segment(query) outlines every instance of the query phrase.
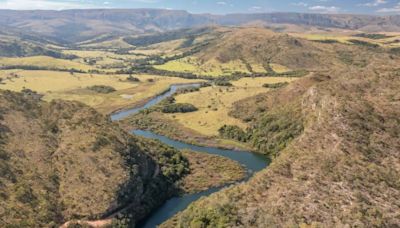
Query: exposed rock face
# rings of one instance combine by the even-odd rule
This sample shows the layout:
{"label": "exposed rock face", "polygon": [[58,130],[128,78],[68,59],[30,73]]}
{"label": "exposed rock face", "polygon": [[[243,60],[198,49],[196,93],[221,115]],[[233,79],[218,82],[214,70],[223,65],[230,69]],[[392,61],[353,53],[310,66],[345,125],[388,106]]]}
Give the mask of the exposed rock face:
{"label": "exposed rock face", "polygon": [[123,131],[115,124],[91,108],[76,102],[53,101],[47,104],[32,95],[0,91],[0,183],[2,190],[0,196],[0,226],[11,224],[30,227],[42,227],[61,224],[72,219],[94,219],[105,218],[118,212],[130,216],[130,223],[134,223],[150,212],[150,210],[162,203],[170,194],[174,183],[185,171],[187,163],[178,151],[155,142],[136,138]]}

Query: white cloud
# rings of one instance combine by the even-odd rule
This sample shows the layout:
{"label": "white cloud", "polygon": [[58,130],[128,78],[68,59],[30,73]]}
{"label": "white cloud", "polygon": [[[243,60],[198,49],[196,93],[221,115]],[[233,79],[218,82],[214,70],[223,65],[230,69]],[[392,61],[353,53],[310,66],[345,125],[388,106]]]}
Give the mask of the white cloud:
{"label": "white cloud", "polygon": [[258,11],[262,10],[262,7],[258,6],[253,6],[248,9],[250,11]]}
{"label": "white cloud", "polygon": [[309,5],[307,3],[303,2],[299,2],[295,3],[292,3],[292,5],[297,6],[306,7]]}
{"label": "white cloud", "polygon": [[227,3],[223,1],[220,1],[216,3],[219,5],[227,5]]}
{"label": "white cloud", "polygon": [[398,4],[391,8],[384,8],[377,10],[377,12],[382,13],[396,13],[400,12],[400,1]]}
{"label": "white cloud", "polygon": [[387,2],[386,0],[374,0],[373,2],[369,2],[364,4],[360,4],[361,6],[374,7],[384,4],[388,3]]}
{"label": "white cloud", "polygon": [[45,10],[62,10],[67,9],[88,8],[93,7],[93,5],[87,3],[76,1],[59,1],[57,2],[49,0],[6,0],[6,1],[0,3],[0,9],[5,9],[26,10],[40,9]]}
{"label": "white cloud", "polygon": [[318,5],[316,6],[312,6],[308,8],[309,10],[318,12],[323,13],[338,13],[340,10],[340,8],[335,6],[324,6]]}

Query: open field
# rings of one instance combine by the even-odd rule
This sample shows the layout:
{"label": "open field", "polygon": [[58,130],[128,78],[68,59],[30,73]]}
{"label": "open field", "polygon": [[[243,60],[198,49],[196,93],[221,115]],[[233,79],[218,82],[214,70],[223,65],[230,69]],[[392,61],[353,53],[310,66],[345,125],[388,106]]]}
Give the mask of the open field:
{"label": "open field", "polygon": [[250,73],[243,62],[239,60],[233,61],[226,63],[221,63],[216,60],[212,60],[205,62],[200,61],[197,57],[187,57],[180,59],[171,61],[166,63],[162,65],[158,65],[154,66],[157,70],[158,69],[169,71],[184,72],[196,74],[198,75],[213,76],[231,75],[233,73],[237,72],[246,73]]}
{"label": "open field", "polygon": [[[47,71],[6,70],[8,71],[0,71],[0,77],[4,81],[0,85],[0,89],[6,89],[15,91],[19,91],[25,88],[31,89],[39,93],[44,94],[44,100],[50,100],[57,99],[74,100],[82,102],[91,106],[103,113],[109,113],[115,110],[140,103],[168,89],[171,84],[193,82],[197,81],[179,78],[144,75],[135,75],[141,82],[133,82],[127,81],[127,75],[110,75],[74,73],[72,76],[69,72]],[[116,91],[108,94],[97,93],[86,88],[95,85],[104,85],[113,87]],[[153,79],[152,83],[147,80]]]}
{"label": "open field", "polygon": [[[176,103],[191,103],[199,109],[197,112],[185,113],[165,114],[170,118],[176,120],[184,126],[207,136],[213,136],[218,135],[218,129],[225,125],[236,125],[244,129],[247,127],[247,124],[240,120],[234,118],[228,115],[233,103],[242,99],[253,96],[268,91],[268,89],[262,87],[263,84],[268,83],[288,82],[296,80],[292,78],[276,77],[266,77],[262,78],[244,78],[232,83],[234,87],[206,87],[197,92],[178,95],[176,97]],[[209,99],[203,99],[207,97]]]}
{"label": "open field", "polygon": [[30,57],[8,58],[0,58],[0,66],[26,66],[43,67],[47,68],[68,69],[73,69],[85,71],[92,70],[94,69],[94,67],[70,60],[60,59],[47,56],[34,56]]}
{"label": "open field", "polygon": [[137,55],[133,54],[117,54],[113,52],[109,51],[97,50],[96,51],[90,50],[64,50],[63,53],[66,54],[75,55],[80,58],[76,60],[83,64],[88,64],[90,61],[92,66],[101,69],[108,69],[125,67],[132,61],[140,59],[143,59],[147,56],[141,54]]}

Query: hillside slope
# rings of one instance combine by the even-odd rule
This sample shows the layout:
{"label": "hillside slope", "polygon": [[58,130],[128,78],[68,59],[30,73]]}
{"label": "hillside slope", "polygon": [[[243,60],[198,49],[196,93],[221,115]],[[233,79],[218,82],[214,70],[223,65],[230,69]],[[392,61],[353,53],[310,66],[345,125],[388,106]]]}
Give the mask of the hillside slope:
{"label": "hillside slope", "polygon": [[[400,226],[400,139],[400,99],[399,95],[400,73],[398,67],[398,59],[390,60],[383,55],[373,59],[374,63],[362,70],[353,67],[332,71],[323,75],[316,75],[300,79],[295,83],[284,88],[250,99],[238,104],[238,108],[253,107],[248,111],[243,111],[235,115],[253,123],[251,140],[265,153],[275,152],[275,158],[269,167],[259,173],[247,183],[232,187],[195,202],[187,209],[164,224],[164,227],[295,227],[308,224],[318,227],[395,227]],[[296,125],[301,125],[300,132],[297,131]],[[274,152],[276,148],[285,149]]]}
{"label": "hillside slope", "polygon": [[293,37],[283,34],[275,33],[267,29],[259,28],[241,28],[239,29],[233,29],[229,32],[225,33],[221,38],[212,42],[208,45],[196,55],[204,62],[215,60],[224,63],[232,61],[243,61],[247,65],[251,66],[255,64],[264,67],[267,71],[270,63],[280,64],[291,69],[320,69],[327,66],[328,62],[330,66],[339,63],[335,56],[334,46],[321,45],[317,43]]}
{"label": "hillside slope", "polygon": [[168,197],[175,181],[184,173],[188,165],[179,152],[154,141],[135,138],[122,130],[93,109],[79,103],[60,101],[48,103],[40,101],[38,96],[31,92],[19,93],[0,91],[0,185],[2,190],[0,194],[0,227],[11,225],[21,227],[54,227],[72,219],[98,219],[105,218],[119,211],[123,211],[121,218],[129,214],[132,223],[142,218],[159,205]]}
{"label": "hillside slope", "polygon": [[376,55],[384,55],[387,49],[377,46],[371,47],[367,45],[356,45],[337,43],[338,42],[327,43],[312,41],[290,35],[274,32],[268,29],[253,27],[229,28],[231,27],[210,27],[206,33],[195,35],[190,38],[186,38],[185,43],[192,43],[179,49],[183,54],[164,59],[152,66],[163,73],[170,72],[188,73],[187,74],[206,76],[231,76],[236,74],[252,76],[257,75],[276,75],[303,76],[310,72],[322,72],[334,69],[341,69],[350,65],[362,68],[371,63],[371,59]]}

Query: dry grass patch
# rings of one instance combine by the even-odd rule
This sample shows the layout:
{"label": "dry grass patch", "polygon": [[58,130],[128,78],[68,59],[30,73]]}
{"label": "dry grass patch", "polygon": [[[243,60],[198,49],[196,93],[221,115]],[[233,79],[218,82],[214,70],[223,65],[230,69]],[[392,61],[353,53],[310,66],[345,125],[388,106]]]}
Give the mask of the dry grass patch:
{"label": "dry grass patch", "polygon": [[176,96],[176,103],[190,103],[197,107],[199,110],[191,113],[173,114],[166,115],[170,118],[174,119],[186,127],[194,130],[204,135],[210,136],[214,136],[218,135],[218,129],[225,125],[235,125],[245,129],[248,125],[242,121],[232,117],[228,114],[233,107],[234,102],[268,91],[268,89],[262,87],[263,84],[268,83],[288,82],[296,80],[292,78],[276,77],[268,77],[264,78],[244,78],[232,83],[234,87],[208,87],[200,89],[200,91]]}
{"label": "dry grass patch", "polygon": [[31,57],[27,57],[5,58],[0,58],[0,66],[25,66],[44,67],[48,68],[67,69],[74,69],[86,71],[94,69],[92,66],[86,65],[79,62],[74,62],[76,61],[55,58],[47,56],[33,56]]}
{"label": "dry grass patch", "polygon": [[[0,84],[0,89],[16,91],[20,91],[25,87],[45,95],[43,99],[48,100],[59,99],[80,101],[95,108],[102,113],[109,113],[118,109],[138,104],[168,89],[171,84],[195,82],[199,80],[191,80],[179,78],[144,75],[134,75],[142,82],[132,82],[126,81],[127,75],[110,75],[74,73],[72,76],[69,72],[46,71],[24,71],[11,70],[7,71],[0,71],[0,76],[3,80],[3,84]],[[99,94],[89,90],[86,87],[101,85],[110,86],[116,89],[115,92],[107,94]],[[148,79],[153,79],[153,82],[149,82]]]}
{"label": "dry grass patch", "polygon": [[236,60],[223,63],[215,59],[212,59],[208,61],[204,62],[195,57],[188,57],[180,59],[171,61],[166,63],[162,65],[153,66],[157,69],[175,72],[184,72],[196,74],[198,75],[213,76],[215,77],[225,75],[230,75],[236,72],[246,73],[250,73],[247,68],[245,64],[240,60]]}

